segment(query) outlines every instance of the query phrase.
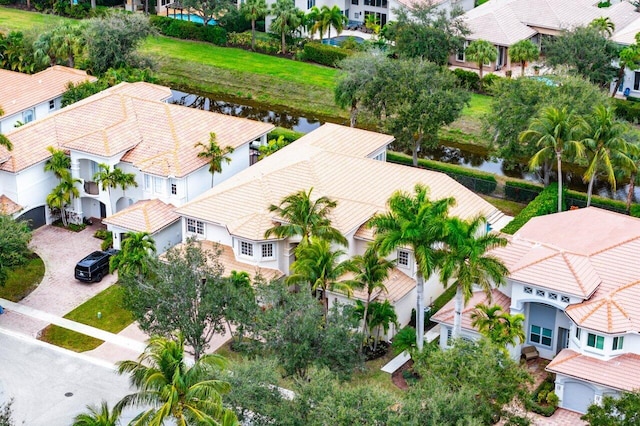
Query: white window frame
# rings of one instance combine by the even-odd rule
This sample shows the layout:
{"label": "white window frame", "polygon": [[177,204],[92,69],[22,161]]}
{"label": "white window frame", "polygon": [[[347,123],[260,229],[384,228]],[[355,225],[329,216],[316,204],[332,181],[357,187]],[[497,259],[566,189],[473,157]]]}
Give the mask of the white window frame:
{"label": "white window frame", "polygon": [[[594,333],[588,333],[587,340],[587,347],[597,350],[604,350],[605,344],[605,336]],[[601,339],[602,345],[602,347],[598,347],[598,343],[599,339]],[[590,345],[590,341],[589,341],[592,336],[593,336],[593,345]]]}
{"label": "white window frame", "polygon": [[410,255],[409,251],[405,250],[398,250],[397,253],[397,264],[398,266],[407,267],[407,269],[410,265]]}
{"label": "white window frame", "polygon": [[144,189],[148,191],[152,191],[152,179],[151,175],[147,174],[144,174]]}
{"label": "white window frame", "polygon": [[614,351],[618,351],[623,349],[624,343],[624,336],[614,336],[612,340],[612,350]]}
{"label": "white window frame", "polygon": [[[274,243],[263,243],[261,244],[260,245],[260,250],[261,258],[264,259],[274,259],[275,257],[275,250]],[[266,252],[267,255],[265,255],[265,250]]]}
{"label": "white window frame", "polygon": [[33,109],[30,109],[23,111],[23,115],[22,113],[23,119],[23,124],[26,124],[31,122],[35,120],[35,112]]}
{"label": "white window frame", "polygon": [[248,241],[243,240],[239,240],[238,249],[240,256],[252,258],[254,257],[254,244]]}
{"label": "white window frame", "polygon": [[177,182],[173,179],[171,179],[170,182],[170,191],[171,195],[178,195],[178,191]]}
{"label": "white window frame", "polygon": [[153,192],[156,194],[164,194],[165,192],[165,181],[162,177],[154,176],[153,177]]}
{"label": "white window frame", "polygon": [[[466,53],[465,53],[467,46],[468,48],[468,43],[466,40],[463,44],[462,48],[457,51],[456,54],[456,61],[459,62],[463,63],[466,62]],[[462,53],[462,55],[459,54]]]}
{"label": "white window frame", "polygon": [[204,236],[205,234],[205,229],[204,222],[196,220],[196,219],[187,218],[186,228],[188,233]]}

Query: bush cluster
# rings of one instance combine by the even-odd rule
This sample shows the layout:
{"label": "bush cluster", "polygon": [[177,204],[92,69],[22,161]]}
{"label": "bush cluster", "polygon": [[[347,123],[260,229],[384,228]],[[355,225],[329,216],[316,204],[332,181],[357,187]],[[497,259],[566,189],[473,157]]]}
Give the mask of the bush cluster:
{"label": "bush cluster", "polygon": [[554,392],[554,385],[552,376],[549,375],[536,389],[533,393],[530,399],[525,400],[525,407],[529,410],[546,417],[553,415],[556,410],[559,401],[557,396]]}
{"label": "bush cluster", "polygon": [[[424,168],[431,170],[443,172],[457,181],[464,186],[476,192],[486,194],[490,194],[494,192],[497,186],[497,182],[494,175],[490,173],[469,169],[465,167],[426,159],[418,159],[418,166]],[[403,154],[389,151],[387,154],[387,161],[402,164],[412,165],[412,157]]]}
{"label": "bush cluster", "polygon": [[349,50],[314,42],[305,43],[303,58],[304,60],[332,67],[336,67],[336,63],[344,59],[351,54]]}
{"label": "bush cluster", "polygon": [[[251,32],[244,32],[242,33],[229,33],[227,39],[228,46],[235,46],[245,48],[250,48],[251,44]],[[255,51],[258,52],[273,55],[278,53],[280,49],[280,42],[274,39],[269,39],[268,41],[256,39],[255,44]]]}
{"label": "bush cluster", "polygon": [[225,29],[217,25],[209,25],[205,26],[202,24],[180,20],[162,16],[153,15],[149,17],[152,26],[158,29],[158,31],[164,35],[175,38],[209,42],[213,44],[221,46],[226,45],[227,41],[227,33]]}
{"label": "bush cluster", "polygon": [[490,73],[485,75],[484,75],[482,79],[482,84],[483,92],[491,92],[491,89],[496,82],[501,80],[505,78],[496,74]]}
{"label": "bush cluster", "polygon": [[505,185],[505,197],[506,199],[522,203],[527,203],[535,199],[544,188],[542,186],[526,182],[518,181],[507,181]]}
{"label": "bush cluster", "polygon": [[621,119],[628,121],[632,123],[636,123],[640,122],[640,102],[634,101],[629,98],[627,100],[621,99],[612,99],[615,110],[616,116]]}
{"label": "bush cluster", "polygon": [[[557,200],[558,192],[558,187],[557,183],[552,183],[546,188],[532,201],[508,224],[501,231],[508,234],[514,234],[532,218],[535,217],[558,212],[558,206]],[[566,189],[563,187],[563,205],[566,199]]]}
{"label": "bush cluster", "polygon": [[282,135],[283,139],[289,143],[293,142],[306,134],[304,133],[293,130],[280,127],[276,128],[267,134],[267,140],[277,139]]}
{"label": "bush cluster", "polygon": [[480,80],[479,75],[475,72],[462,69],[458,68],[453,70],[453,74],[454,73],[458,80],[458,85],[463,88],[470,91],[474,91],[474,92],[479,90],[479,84]]}

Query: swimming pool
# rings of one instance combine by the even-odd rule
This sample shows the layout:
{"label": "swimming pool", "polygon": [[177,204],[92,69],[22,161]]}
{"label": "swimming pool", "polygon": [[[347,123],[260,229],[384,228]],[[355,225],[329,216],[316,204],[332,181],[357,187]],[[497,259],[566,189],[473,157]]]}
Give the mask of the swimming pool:
{"label": "swimming pool", "polygon": [[[178,19],[186,21],[190,21],[195,23],[204,24],[204,21],[202,17],[196,14],[186,14],[180,13],[178,14],[169,14],[170,19],[171,18]],[[210,20],[207,25],[214,25],[216,24],[216,20]]]}
{"label": "swimming pool", "polygon": [[350,38],[357,42],[357,43],[361,43],[365,40],[363,38],[356,36],[338,36],[328,39],[324,39],[322,43],[327,44],[334,46],[338,46],[344,41]]}

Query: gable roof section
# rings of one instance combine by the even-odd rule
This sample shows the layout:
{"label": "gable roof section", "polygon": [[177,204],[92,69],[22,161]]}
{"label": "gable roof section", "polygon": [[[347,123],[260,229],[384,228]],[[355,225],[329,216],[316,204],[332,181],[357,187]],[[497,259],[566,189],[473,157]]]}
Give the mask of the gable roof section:
{"label": "gable roof section", "polygon": [[157,199],[139,201],[107,218],[103,219],[103,223],[114,226],[134,232],[146,232],[153,234],[178,221],[181,218],[174,212],[175,206],[163,202]]}
{"label": "gable roof section", "polygon": [[35,74],[30,75],[18,72],[0,69],[0,105],[4,111],[6,117],[62,95],[66,90],[69,82],[76,84],[87,81],[97,81],[96,77],[90,76],[84,71],[57,65],[55,65]]}
{"label": "gable roof section", "polygon": [[[493,305],[497,305],[501,307],[502,312],[509,313],[510,309],[511,299],[498,289],[492,289],[491,296],[491,301],[484,292],[480,291],[474,292],[472,296],[463,309],[462,316],[462,328],[467,330],[478,331],[470,324],[472,323],[471,314],[475,311],[477,304],[484,304],[489,306]],[[446,303],[437,313],[435,313],[431,318],[432,321],[449,325],[453,325],[455,309],[455,298]]]}
{"label": "gable roof section", "polygon": [[[394,304],[403,298],[416,287],[416,281],[397,268],[393,268],[384,282],[387,292],[378,289],[372,293],[370,301],[382,301],[387,300],[391,303]],[[354,289],[352,299],[357,299],[365,302],[367,299],[367,293],[365,289]],[[347,280],[354,279],[354,273],[348,273],[339,279],[342,280]]]}
{"label": "gable roof section", "polygon": [[20,211],[24,208],[5,195],[3,193],[0,197],[0,214],[5,215],[11,215]]}
{"label": "gable roof section", "polygon": [[640,370],[640,355],[629,353],[618,356],[607,361],[601,360],[597,358],[581,354],[569,349],[564,349],[547,365],[546,370],[557,374],[561,374],[577,378],[623,391],[633,391],[640,388],[640,375],[637,374]]}
{"label": "gable roof section", "polygon": [[[163,176],[182,177],[206,165],[207,159],[196,157],[201,149],[194,146],[198,142],[209,143],[209,132],[214,132],[221,147],[237,147],[255,140],[275,127],[270,124],[164,103],[159,100],[168,93],[168,89],[146,83],[124,83],[69,106],[46,117],[18,128],[7,136],[15,146],[12,152],[0,146],[0,158],[9,157],[7,161],[0,165],[1,170],[15,173],[48,159],[51,155],[47,150],[48,146],[79,151],[103,157],[125,154],[122,161],[131,163],[143,172]],[[136,97],[144,95],[154,97],[150,100]]]}

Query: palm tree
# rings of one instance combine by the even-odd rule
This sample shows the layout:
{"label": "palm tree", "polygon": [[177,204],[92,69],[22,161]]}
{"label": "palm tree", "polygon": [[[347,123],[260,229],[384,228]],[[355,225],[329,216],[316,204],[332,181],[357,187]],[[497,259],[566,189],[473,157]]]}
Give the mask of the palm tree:
{"label": "palm tree", "polygon": [[121,274],[147,275],[149,272],[149,263],[152,255],[156,253],[156,249],[155,242],[148,232],[128,232],[125,236],[121,244],[121,250],[115,255],[110,258],[110,273],[116,270]]}
{"label": "palm tree", "polygon": [[295,236],[301,236],[301,246],[309,243],[312,237],[316,237],[347,246],[347,240],[336,228],[332,227],[329,217],[332,209],[338,204],[324,195],[313,201],[311,195],[313,187],[307,192],[302,190],[285,197],[279,205],[269,205],[269,211],[276,214],[282,220],[281,224],[268,229],[265,233],[265,238],[272,236],[279,238],[289,238]]}
{"label": "palm tree", "polygon": [[488,338],[495,344],[502,347],[509,345],[515,346],[517,342],[522,343],[525,341],[524,327],[525,315],[519,314],[512,315],[507,312],[502,312],[502,307],[498,305],[487,306],[483,304],[479,304],[471,315],[472,322],[472,326],[478,329],[481,334]]}
{"label": "palm tree", "polygon": [[486,40],[480,40],[472,41],[465,50],[465,55],[470,61],[478,64],[480,83],[480,90],[482,90],[483,67],[485,63],[491,63],[497,59],[497,52],[496,47]]}
{"label": "palm tree", "polygon": [[211,132],[209,135],[209,143],[205,144],[201,142],[196,143],[193,147],[201,147],[201,152],[196,155],[200,158],[204,158],[208,160],[209,164],[209,171],[212,175],[211,180],[211,187],[213,187],[215,173],[222,173],[222,163],[224,162],[228,164],[233,160],[228,156],[234,152],[233,147],[229,146],[221,148],[217,142],[215,133]]}
{"label": "palm tree", "polygon": [[63,177],[70,176],[71,161],[69,157],[63,150],[59,150],[52,146],[47,147],[47,149],[51,154],[51,157],[46,161],[43,170],[53,172],[56,177],[61,181]]}
{"label": "palm tree", "polygon": [[111,411],[106,401],[103,401],[99,408],[92,406],[87,406],[89,413],[83,413],[76,416],[74,420],[73,426],[117,426],[119,423],[119,418],[122,410],[117,406]]}
{"label": "palm tree", "polygon": [[60,182],[47,197],[46,200],[47,205],[52,209],[61,211],[60,212],[62,224],[66,227],[68,224],[66,214],[66,207],[72,202],[74,198],[79,197],[79,191],[75,184],[82,182],[78,179],[73,178],[69,175],[62,177]]}
{"label": "palm tree", "polygon": [[620,86],[624,79],[626,69],[637,69],[640,65],[640,53],[639,36],[637,33],[636,38],[636,43],[632,44],[621,49],[619,53],[619,65],[618,74],[614,88],[610,97],[615,97]]}
{"label": "palm tree", "polygon": [[358,255],[353,258],[353,263],[358,270],[358,272],[353,280],[358,288],[363,288],[367,294],[367,297],[364,305],[363,320],[364,318],[362,332],[366,339],[368,327],[367,321],[368,315],[368,311],[373,291],[388,292],[384,282],[387,278],[391,269],[395,266],[395,262],[379,256],[374,246],[370,245],[362,256]]}
{"label": "palm tree", "polygon": [[330,8],[326,5],[321,7],[321,13],[322,21],[326,23],[326,28],[328,31],[328,37],[330,40],[331,36],[330,31],[332,27],[336,29],[337,35],[341,33],[344,27],[348,22],[348,18],[344,15],[341,9],[336,5]]}
{"label": "palm tree", "polygon": [[286,279],[287,285],[295,285],[303,283],[309,283],[312,291],[320,297],[319,289],[322,293],[325,318],[328,311],[328,300],[327,291],[339,291],[351,296],[353,291],[352,288],[352,281],[345,280],[341,281],[338,279],[348,272],[356,272],[357,270],[350,260],[340,261],[340,258],[347,254],[344,250],[331,251],[330,241],[319,239],[303,246],[296,252],[297,258],[290,267],[292,274]]}
{"label": "palm tree", "polygon": [[173,419],[178,425],[195,424],[217,425],[222,424],[238,424],[234,414],[222,407],[222,395],[230,390],[229,383],[215,379],[216,375],[226,367],[226,360],[218,354],[206,354],[189,366],[184,357],[184,339],[180,334],[175,339],[168,339],[153,336],[143,354],[135,361],[123,361],[118,364],[118,374],[129,374],[131,384],[137,388],[138,392],[126,396],[118,403],[118,407],[154,405],[155,406],[137,416],[131,424],[135,426],[142,425],[163,425],[165,420]]}
{"label": "palm tree", "polygon": [[293,0],[278,0],[272,6],[270,13],[276,17],[271,24],[272,29],[281,35],[281,41],[282,53],[286,55],[286,35],[290,34],[301,25],[301,17],[298,9]]}
{"label": "palm tree", "polygon": [[266,0],[248,0],[241,5],[241,11],[243,15],[246,19],[251,21],[252,36],[251,45],[251,49],[255,51],[255,26],[256,20],[263,18],[267,15],[268,11]]}
{"label": "palm tree", "polygon": [[380,331],[383,330],[385,334],[387,334],[391,324],[397,325],[397,315],[394,308],[388,300],[383,301],[385,302],[373,302],[370,307],[369,322],[371,329],[376,329],[376,333],[374,341],[374,351],[376,350],[380,339]]}
{"label": "palm tree", "polygon": [[424,277],[429,277],[438,267],[437,244],[444,241],[444,226],[449,208],[455,204],[455,199],[449,197],[432,202],[428,197],[428,188],[418,183],[415,187],[415,196],[401,191],[395,192],[388,201],[388,212],[375,215],[368,224],[375,229],[376,235],[374,243],[380,254],[385,256],[400,247],[407,247],[413,250],[417,267],[416,274],[417,304],[417,346],[420,351],[423,347],[424,335]]}
{"label": "palm tree", "polygon": [[461,330],[462,309],[472,296],[474,286],[479,286],[487,295],[490,301],[493,285],[498,286],[505,283],[505,278],[508,273],[508,268],[497,257],[487,254],[490,249],[507,245],[507,240],[499,235],[491,233],[485,233],[486,219],[480,215],[471,220],[467,221],[456,218],[449,219],[446,224],[446,234],[445,247],[440,253],[442,260],[440,268],[440,280],[446,287],[452,279],[451,285],[456,287],[454,323],[452,336],[455,338],[459,337]]}
{"label": "palm tree", "polygon": [[528,129],[519,135],[520,142],[533,141],[540,149],[530,160],[529,167],[533,170],[549,161],[554,155],[557,163],[558,183],[558,212],[562,211],[562,157],[566,153],[575,157],[582,157],[584,152],[584,145],[576,137],[578,126],[572,114],[567,112],[567,108],[546,107],[541,111],[540,116],[532,120]]}
{"label": "palm tree", "polygon": [[593,113],[584,123],[586,137],[582,142],[587,150],[590,161],[583,177],[585,181],[589,180],[587,195],[587,207],[590,206],[594,182],[599,172],[603,172],[615,192],[616,184],[615,168],[627,169],[635,167],[633,160],[627,155],[631,147],[622,136],[627,130],[627,126],[616,119],[613,108],[598,104],[594,109]]}
{"label": "palm tree", "polygon": [[[6,136],[1,133],[0,134],[0,146],[4,146],[10,152],[13,148],[13,146],[11,142]],[[4,115],[4,111],[0,105],[0,117]]]}
{"label": "palm tree", "polygon": [[537,45],[530,40],[522,40],[517,42],[510,47],[508,51],[512,61],[519,62],[521,63],[521,76],[524,76],[525,71],[526,63],[538,59],[540,53]]}
{"label": "palm tree", "polygon": [[313,6],[305,15],[304,20],[304,27],[309,34],[312,41],[314,36],[315,31],[320,31],[320,39],[322,43],[323,33],[318,24],[320,20],[321,15],[321,11],[317,6]]}
{"label": "palm tree", "polygon": [[94,175],[92,179],[100,185],[102,190],[107,192],[109,200],[107,215],[112,214],[112,203],[110,189],[120,186],[124,192],[125,189],[130,186],[139,186],[135,180],[135,174],[131,173],[126,173],[115,167],[112,171],[110,166],[101,162],[98,166],[99,170]]}
{"label": "palm tree", "polygon": [[113,174],[114,175],[113,180],[117,186],[121,188],[123,192],[123,196],[124,196],[127,188],[132,187],[138,187],[138,184],[136,180],[136,175],[133,173],[125,173],[119,168],[114,167]]}
{"label": "palm tree", "polygon": [[611,37],[611,36],[615,31],[615,24],[610,17],[598,17],[589,23],[589,27],[595,28],[603,35],[607,37]]}

